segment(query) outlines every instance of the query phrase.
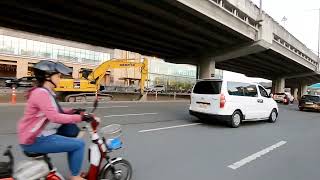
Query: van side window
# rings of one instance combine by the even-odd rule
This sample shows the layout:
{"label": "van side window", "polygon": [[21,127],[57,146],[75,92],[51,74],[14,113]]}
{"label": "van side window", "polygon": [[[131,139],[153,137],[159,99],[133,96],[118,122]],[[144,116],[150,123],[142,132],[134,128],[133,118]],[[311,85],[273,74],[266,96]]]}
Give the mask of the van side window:
{"label": "van side window", "polygon": [[258,94],[256,85],[250,85],[250,84],[244,87],[244,92],[245,96],[254,97],[258,97]]}
{"label": "van side window", "polygon": [[262,97],[269,97],[267,91],[263,88],[260,86],[259,85],[259,90]]}
{"label": "van side window", "polygon": [[229,95],[238,96],[244,96],[244,83],[232,82],[228,82],[227,85],[227,87]]}
{"label": "van side window", "polygon": [[238,96],[256,97],[258,96],[258,94],[256,86],[248,83],[230,82],[228,82],[227,85],[229,95]]}

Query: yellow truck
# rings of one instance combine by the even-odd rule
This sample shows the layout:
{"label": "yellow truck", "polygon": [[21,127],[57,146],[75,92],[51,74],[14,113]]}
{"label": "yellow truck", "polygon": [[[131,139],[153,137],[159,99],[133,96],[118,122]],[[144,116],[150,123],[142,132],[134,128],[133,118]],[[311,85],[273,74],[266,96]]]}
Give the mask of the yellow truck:
{"label": "yellow truck", "polygon": [[147,80],[148,72],[148,60],[144,57],[143,61],[135,59],[113,59],[105,62],[100,65],[93,70],[85,70],[87,69],[81,71],[81,77],[78,79],[61,79],[61,80],[58,86],[55,90],[62,98],[64,100],[70,102],[81,101],[88,97],[97,95],[101,97],[109,95],[99,93],[101,81],[105,76],[107,71],[112,69],[127,68],[139,68],[141,73],[141,78],[139,82],[141,96],[144,92],[145,81]]}

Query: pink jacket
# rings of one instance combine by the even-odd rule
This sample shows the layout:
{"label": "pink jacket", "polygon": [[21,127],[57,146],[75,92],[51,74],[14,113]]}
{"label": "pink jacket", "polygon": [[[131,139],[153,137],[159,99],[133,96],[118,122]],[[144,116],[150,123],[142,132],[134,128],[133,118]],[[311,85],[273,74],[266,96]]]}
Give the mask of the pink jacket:
{"label": "pink jacket", "polygon": [[[19,142],[21,144],[33,144],[36,138],[44,129],[49,122],[61,124],[65,124],[72,123],[81,122],[81,116],[79,115],[65,114],[59,113],[53,98],[46,89],[40,88],[36,88],[31,91],[28,97],[27,103],[24,114],[23,118],[18,122],[18,127],[17,127]],[[71,110],[67,110],[66,113],[71,113]]]}

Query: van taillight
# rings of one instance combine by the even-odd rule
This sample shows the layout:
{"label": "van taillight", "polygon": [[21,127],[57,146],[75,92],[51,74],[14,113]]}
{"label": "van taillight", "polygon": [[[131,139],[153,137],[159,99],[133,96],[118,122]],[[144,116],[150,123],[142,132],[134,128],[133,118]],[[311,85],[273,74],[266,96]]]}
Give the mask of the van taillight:
{"label": "van taillight", "polygon": [[224,94],[221,94],[220,99],[220,108],[224,108],[226,101]]}

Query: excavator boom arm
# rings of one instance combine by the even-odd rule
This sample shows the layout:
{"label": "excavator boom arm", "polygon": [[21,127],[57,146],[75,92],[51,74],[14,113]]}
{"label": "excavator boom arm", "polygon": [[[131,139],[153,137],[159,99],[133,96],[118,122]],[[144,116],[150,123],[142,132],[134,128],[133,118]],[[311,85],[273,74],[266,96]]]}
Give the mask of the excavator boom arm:
{"label": "excavator boom arm", "polygon": [[144,90],[145,81],[147,80],[148,72],[148,61],[145,57],[143,61],[144,62],[135,62],[136,59],[116,59],[107,61],[103,63],[96,68],[89,74],[88,79],[88,80],[94,82],[96,85],[98,90],[101,81],[105,75],[107,71],[107,70],[111,69],[128,68],[141,68],[141,72],[140,89],[142,94]]}

